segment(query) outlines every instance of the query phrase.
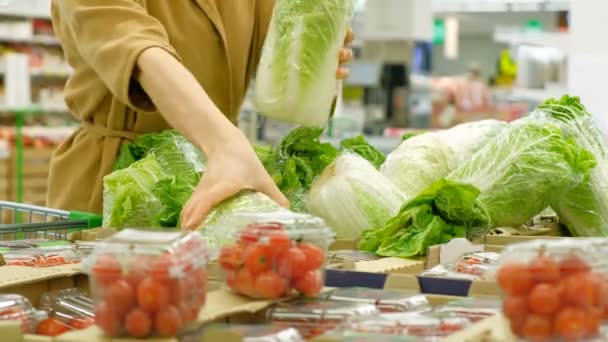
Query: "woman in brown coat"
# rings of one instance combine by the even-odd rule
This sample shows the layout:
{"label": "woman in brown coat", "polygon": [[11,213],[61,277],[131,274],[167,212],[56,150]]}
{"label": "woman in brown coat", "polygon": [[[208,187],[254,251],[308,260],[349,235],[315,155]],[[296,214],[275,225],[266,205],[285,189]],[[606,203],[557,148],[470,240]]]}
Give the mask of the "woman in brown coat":
{"label": "woman in brown coat", "polygon": [[[51,165],[47,203],[49,207],[100,213],[102,209],[102,178],[110,172],[121,145],[145,133],[158,132],[171,128],[178,130],[203,150],[208,158],[208,167],[201,182],[182,212],[182,221],[186,227],[196,227],[214,205],[243,189],[259,190],[283,205],[289,204],[264,169],[246,138],[235,125],[240,106],[251,78],[256,68],[275,0],[52,0],[52,18],[56,33],[62,44],[67,60],[74,70],[65,87],[66,102],[70,110],[81,121],[81,126],[55,153]],[[343,62],[350,60],[352,53],[346,48],[339,55]],[[337,77],[346,77],[348,70],[341,66]]]}

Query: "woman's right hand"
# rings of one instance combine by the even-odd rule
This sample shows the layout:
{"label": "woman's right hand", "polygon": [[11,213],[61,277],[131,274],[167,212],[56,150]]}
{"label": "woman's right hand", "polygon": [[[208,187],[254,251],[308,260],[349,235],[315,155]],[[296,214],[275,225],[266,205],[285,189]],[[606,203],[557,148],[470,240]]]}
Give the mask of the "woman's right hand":
{"label": "woman's right hand", "polygon": [[199,184],[184,207],[181,214],[182,228],[197,229],[215,205],[243,190],[252,190],[261,192],[267,195],[283,207],[289,207],[289,200],[282,194],[264,168],[249,142],[237,129],[234,136],[229,142],[222,144],[207,152],[208,156],[208,162],[207,167]]}

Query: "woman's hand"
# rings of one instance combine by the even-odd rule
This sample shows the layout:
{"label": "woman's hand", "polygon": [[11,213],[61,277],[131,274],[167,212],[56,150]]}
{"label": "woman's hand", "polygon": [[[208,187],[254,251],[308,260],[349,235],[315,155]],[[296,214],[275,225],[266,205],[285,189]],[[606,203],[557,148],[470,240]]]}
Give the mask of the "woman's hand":
{"label": "woman's hand", "polygon": [[264,168],[247,139],[237,129],[232,139],[227,143],[220,146],[209,153],[207,167],[198,186],[184,207],[181,214],[182,228],[197,229],[211,210],[219,203],[243,190],[253,190],[261,192],[267,195],[282,206],[289,207],[289,202],[277,187]]}
{"label": "woman's hand", "polygon": [[337,78],[342,80],[349,78],[350,72],[346,65],[352,60],[353,56],[353,52],[350,46],[354,39],[354,35],[352,31],[353,30],[349,30],[346,35],[344,45],[344,47],[340,49],[339,55],[339,59],[340,63],[337,73]]}

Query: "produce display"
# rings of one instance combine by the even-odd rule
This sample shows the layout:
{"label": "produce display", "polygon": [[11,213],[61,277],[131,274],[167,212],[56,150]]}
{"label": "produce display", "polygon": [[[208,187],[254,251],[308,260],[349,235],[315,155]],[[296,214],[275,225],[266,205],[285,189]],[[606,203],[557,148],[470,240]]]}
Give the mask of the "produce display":
{"label": "produce display", "polygon": [[564,239],[562,240],[540,240],[508,246],[503,253],[497,275],[497,280],[504,293],[503,313],[509,318],[512,331],[516,335],[534,341],[546,341],[553,338],[568,341],[578,341],[599,336],[601,320],[608,318],[608,284],[605,263],[605,258],[608,253],[608,246],[604,239],[592,240],[582,240]]}
{"label": "produce display", "polygon": [[406,198],[388,179],[375,169],[373,165],[359,155],[350,153],[345,153],[340,156],[320,174],[313,184],[308,195],[307,204],[309,212],[323,218],[334,231],[339,239],[357,239],[365,229],[384,226],[389,219],[398,213]]}
{"label": "produce display", "polygon": [[[271,216],[257,216],[248,221],[256,221],[241,228],[236,235],[236,241],[232,244],[225,245],[221,250],[218,258],[225,277],[226,284],[232,291],[252,298],[275,299],[286,296],[295,292],[307,297],[314,297],[318,295],[324,286],[324,271],[327,249],[332,240],[332,233],[318,221],[304,218],[296,219],[289,223],[281,223]],[[246,217],[242,219],[247,221]]]}
{"label": "produce display", "polygon": [[338,85],[335,75],[338,69],[338,53],[343,44],[354,10],[354,0],[318,0],[308,1],[278,0],[275,5],[256,76],[255,101],[259,111],[270,118],[310,126],[322,126],[328,121],[338,89]]}
{"label": "produce display", "polygon": [[343,288],[332,291],[328,296],[329,299],[335,301],[344,301],[360,303],[374,304],[380,312],[384,313],[397,312],[421,312],[430,310],[431,307],[426,296],[422,295],[410,294],[406,292],[394,290],[383,290],[364,288]]}
{"label": "produce display", "polygon": [[494,280],[495,275],[494,269],[497,265],[500,254],[491,252],[476,252],[472,253],[466,253],[460,256],[458,260],[454,263],[440,264],[425,271],[420,274],[422,276],[429,277],[433,277],[478,280]]}
{"label": "produce display", "polygon": [[85,261],[85,267],[90,278],[92,296],[95,302],[95,324],[107,335],[113,337],[125,335],[140,338],[155,335],[166,337],[174,337],[196,319],[206,299],[206,265],[208,258],[208,251],[201,237],[194,233],[184,235],[178,232],[141,231],[126,229],[109,238],[94,251]]}

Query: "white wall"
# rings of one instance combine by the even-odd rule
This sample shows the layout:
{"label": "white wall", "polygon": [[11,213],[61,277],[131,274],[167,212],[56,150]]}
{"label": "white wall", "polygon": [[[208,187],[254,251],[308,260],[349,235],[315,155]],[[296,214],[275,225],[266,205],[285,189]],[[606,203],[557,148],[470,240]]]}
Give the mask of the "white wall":
{"label": "white wall", "polygon": [[605,39],[608,32],[608,21],[605,15],[608,10],[608,1],[578,0],[571,2],[571,23],[569,77],[569,92],[574,95],[580,96],[589,111],[593,113],[605,132],[608,132],[608,46]]}
{"label": "white wall", "polygon": [[435,76],[451,76],[464,74],[467,70],[470,63],[475,62],[480,65],[484,79],[496,73],[496,67],[499,55],[502,50],[509,47],[505,44],[501,44],[494,42],[492,34],[478,33],[480,34],[469,34],[461,35],[459,42],[459,55],[457,59],[449,60],[444,57],[443,46],[433,46],[433,65],[432,74]]}

